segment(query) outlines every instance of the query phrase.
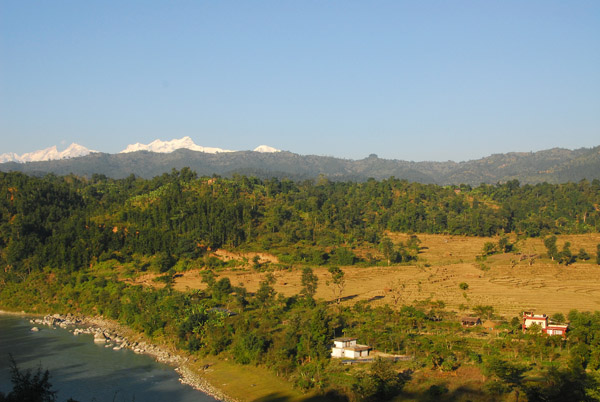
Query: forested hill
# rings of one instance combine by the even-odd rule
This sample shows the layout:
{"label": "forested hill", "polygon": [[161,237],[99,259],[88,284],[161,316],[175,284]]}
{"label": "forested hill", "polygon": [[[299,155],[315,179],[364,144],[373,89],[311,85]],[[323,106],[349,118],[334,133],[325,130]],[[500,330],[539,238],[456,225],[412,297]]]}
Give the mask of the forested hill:
{"label": "forested hill", "polygon": [[380,159],[375,154],[361,160],[349,160],[326,156],[300,155],[288,152],[262,153],[248,151],[228,153],[210,154],[183,149],[167,154],[155,153],[143,151],[125,154],[111,154],[97,153],[78,158],[43,162],[0,164],[0,171],[19,171],[30,174],[41,175],[51,172],[60,175],[72,174],[89,177],[95,174],[101,174],[114,178],[125,178],[132,174],[148,179],[175,169],[189,167],[200,176],[210,176],[215,174],[227,177],[240,174],[262,178],[285,178],[295,180],[313,179],[322,175],[333,181],[353,181],[362,182],[372,178],[381,180],[393,177],[419,183],[447,185],[452,184],[467,184],[472,185],[501,183],[516,180],[524,184],[577,182],[583,179],[591,180],[600,178],[600,146],[589,149],[568,150],[557,148],[538,152],[497,154],[482,159],[463,162],[415,162]]}
{"label": "forested hill", "polygon": [[[296,182],[274,179],[262,181],[240,175],[232,179],[199,178],[188,168],[148,180],[131,177],[116,180],[96,175],[88,180],[73,176],[36,178],[19,173],[0,173],[0,266],[9,268],[0,271],[0,276],[50,267],[73,270],[88,266],[93,260],[135,255],[162,255],[166,263],[220,247],[269,250],[285,262],[323,264],[328,261],[348,265],[356,259],[350,248],[355,246],[380,247],[385,232],[442,233],[484,236],[514,232],[529,236],[540,236],[548,234],[597,232],[600,228],[600,181],[560,184],[520,185],[516,180],[500,185],[439,187],[392,179],[381,181],[370,180],[364,183],[317,181]],[[401,250],[400,259],[410,258],[408,250]]]}
{"label": "forested hill", "polygon": [[[379,284],[393,292],[383,306],[370,305],[382,292],[366,292],[371,299],[340,303],[357,295],[344,292],[346,272],[355,271],[363,282],[384,272],[365,269],[401,264],[421,272],[426,281],[441,282],[448,267],[473,265],[459,256],[446,255],[437,267],[420,261],[420,232],[487,236],[500,233],[497,243],[486,242],[481,253],[509,252],[513,246],[505,233],[516,232],[523,236],[597,232],[600,228],[600,180],[561,184],[520,185],[516,180],[498,185],[440,186],[393,179],[335,183],[322,178],[300,182],[274,179],[198,177],[188,168],[146,180],[132,176],[117,180],[94,174],[89,180],[72,175],[36,177],[18,172],[0,173],[0,306],[14,311],[57,312],[100,316],[118,321],[158,344],[176,347],[200,368],[208,361],[220,368],[227,361],[227,377],[235,376],[250,389],[256,378],[237,374],[258,368],[267,386],[271,378],[286,379],[302,392],[318,392],[319,400],[380,401],[396,397],[407,384],[406,396],[418,400],[508,400],[514,400],[516,381],[529,401],[556,400],[555,395],[568,395],[560,400],[597,401],[583,396],[597,392],[600,313],[570,311],[568,339],[545,336],[532,328],[524,334],[520,317],[500,323],[501,329],[487,335],[481,328],[465,328],[434,293],[408,304],[402,279]],[[408,362],[377,358],[371,365],[343,366],[331,357],[331,338],[340,335],[355,337],[381,352],[411,356]],[[474,313],[494,319],[494,306],[472,303],[466,281],[456,286]],[[207,285],[204,289],[173,290],[175,278],[188,271]],[[561,251],[556,250],[556,236],[545,237],[548,255],[566,263],[575,259],[566,241]],[[288,296],[273,287],[288,285],[282,281],[284,270],[295,277],[301,276],[301,291]],[[129,279],[147,277],[165,284],[160,289],[128,283]],[[226,262],[212,252],[222,247],[246,259]],[[332,303],[315,298],[318,284],[334,292]],[[577,284],[583,280],[578,267],[560,276],[550,267],[557,280],[573,274]],[[259,256],[249,257],[252,251],[266,252],[278,258],[266,264]],[[413,233],[394,243],[388,231]],[[246,277],[262,277],[251,291],[245,287]],[[234,285],[220,268],[241,273]],[[454,392],[444,388],[451,377],[461,381]],[[442,280],[439,289],[451,294],[451,281]],[[541,297],[554,297],[544,283]],[[270,401],[280,397],[265,386]],[[581,250],[576,257],[583,261],[591,257]],[[421,282],[417,277],[413,283],[421,294]],[[491,269],[480,260],[479,270]],[[312,272],[317,265],[324,277]],[[415,367],[423,374],[413,378]],[[404,271],[398,266],[384,271]],[[467,277],[452,274],[457,281]],[[566,317],[554,315],[562,323]]]}

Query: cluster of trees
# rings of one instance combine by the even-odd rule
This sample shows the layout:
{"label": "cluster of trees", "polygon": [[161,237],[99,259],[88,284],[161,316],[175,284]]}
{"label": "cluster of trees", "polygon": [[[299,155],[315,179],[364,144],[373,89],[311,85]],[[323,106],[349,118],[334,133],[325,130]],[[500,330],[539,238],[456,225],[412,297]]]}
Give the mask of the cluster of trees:
{"label": "cluster of trees", "polygon": [[515,245],[511,243],[508,237],[504,233],[499,238],[497,243],[492,242],[488,242],[484,243],[484,246],[482,252],[482,256],[484,257],[498,253],[508,253],[514,250]]}
{"label": "cluster of trees", "polygon": [[[600,183],[583,181],[577,184],[521,186],[515,181],[499,185],[482,185],[478,187],[425,185],[394,179],[361,183],[331,183],[325,180],[300,182],[237,177],[232,179],[200,178],[186,168],[148,180],[133,177],[117,180],[95,175],[88,179],[73,176],[36,178],[17,173],[0,173],[0,265],[22,275],[47,266],[75,271],[95,261],[111,259],[128,260],[133,255],[163,255],[162,270],[168,270],[178,259],[197,258],[210,248],[237,247],[272,250],[285,263],[352,265],[360,261],[353,251],[354,246],[367,244],[380,251],[386,263],[410,261],[416,257],[415,243],[392,247],[383,234],[386,230],[417,233],[442,233],[484,236],[512,232],[533,236],[548,234],[593,232],[600,230],[600,212],[594,207],[600,203]],[[498,251],[506,251],[507,244],[498,244]]]}
{"label": "cluster of trees", "polygon": [[[557,240],[556,236],[552,235],[545,238],[544,240],[544,244],[547,250],[547,256],[561,264],[569,265],[577,261],[587,261],[591,259],[591,257],[585,249],[581,248],[577,254],[573,254],[570,249],[571,243],[567,241],[563,245],[561,251],[558,251]],[[598,243],[596,261],[600,266],[600,244]]]}

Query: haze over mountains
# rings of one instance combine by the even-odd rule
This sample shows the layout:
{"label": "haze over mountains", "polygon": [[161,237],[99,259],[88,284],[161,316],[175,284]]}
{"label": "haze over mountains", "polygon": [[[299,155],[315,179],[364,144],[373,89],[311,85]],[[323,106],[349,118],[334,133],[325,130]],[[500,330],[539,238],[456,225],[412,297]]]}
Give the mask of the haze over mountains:
{"label": "haze over mountains", "polygon": [[313,179],[322,174],[330,180],[366,181],[370,178],[381,180],[392,176],[410,181],[443,185],[452,184],[478,185],[482,183],[492,184],[516,179],[523,183],[559,183],[573,181],[600,179],[600,147],[572,150],[557,148],[535,152],[512,152],[464,162],[418,162],[382,159],[373,154],[362,160],[351,160],[325,156],[301,155],[262,145],[251,151],[234,151],[196,145],[188,136],[170,141],[155,140],[149,144],[130,144],[118,154],[110,154],[93,151],[74,143],[61,153],[54,147],[22,155],[8,154],[0,155],[0,171],[18,171],[38,175],[53,173],[61,175],[72,174],[90,177],[94,174],[103,174],[110,177],[121,178],[133,175],[149,178],[177,169],[189,167],[201,176],[221,175],[226,176],[238,174],[263,178],[287,178],[296,180]]}

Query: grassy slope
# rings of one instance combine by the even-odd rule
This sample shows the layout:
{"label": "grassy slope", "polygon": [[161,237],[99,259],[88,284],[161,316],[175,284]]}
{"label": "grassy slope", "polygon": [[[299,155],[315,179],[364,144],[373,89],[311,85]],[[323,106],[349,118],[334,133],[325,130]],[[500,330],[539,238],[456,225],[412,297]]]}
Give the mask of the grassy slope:
{"label": "grassy slope", "polygon": [[[199,359],[191,366],[210,383],[217,388],[225,390],[228,395],[237,400],[248,401],[265,400],[300,401],[310,397],[293,388],[289,382],[275,375],[267,369],[262,367],[249,366],[245,366],[237,364],[214,357],[206,357],[208,358]],[[210,366],[206,369],[202,368],[205,364]]]}
{"label": "grassy slope", "polygon": [[[544,257],[545,249],[542,239],[528,239],[517,242],[517,253],[502,254],[490,256],[483,264],[490,269],[484,271],[476,257],[480,254],[485,242],[498,240],[493,238],[438,235],[419,235],[422,248],[417,265],[407,265],[368,267],[344,267],[347,284],[343,294],[349,304],[368,299],[373,304],[393,304],[388,290],[396,283],[403,285],[401,303],[411,303],[429,298],[444,301],[449,309],[458,311],[461,304],[471,308],[478,305],[492,305],[498,313],[510,318],[527,309],[550,314],[558,312],[567,313],[572,309],[591,311],[600,309],[600,283],[596,280],[600,268],[595,262],[596,245],[600,243],[600,234],[578,235],[558,236],[558,249],[566,241],[571,242],[571,251],[575,254],[583,247],[593,258],[588,262],[578,262],[568,266],[560,265]],[[229,277],[233,285],[243,285],[251,292],[255,291],[265,274],[248,268],[223,270],[218,275]],[[274,272],[276,279],[275,290],[289,296],[298,293],[301,288],[301,270],[282,270]],[[193,270],[176,279],[175,288],[180,290],[205,288],[198,270]],[[325,285],[329,276],[326,267],[315,267],[315,272],[319,278],[319,286],[316,297],[328,300],[333,300],[332,290]],[[396,241],[405,240],[406,234],[391,234]],[[470,286],[466,292],[461,291],[458,285],[464,281]],[[139,283],[152,283],[149,277],[144,277]],[[536,256],[530,266],[530,262],[532,254]]]}

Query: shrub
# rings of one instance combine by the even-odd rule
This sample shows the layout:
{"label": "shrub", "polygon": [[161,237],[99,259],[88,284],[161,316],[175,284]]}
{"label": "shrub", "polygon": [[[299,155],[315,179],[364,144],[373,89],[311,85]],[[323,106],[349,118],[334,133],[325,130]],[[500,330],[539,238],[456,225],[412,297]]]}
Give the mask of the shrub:
{"label": "shrub", "polygon": [[585,250],[586,249],[581,248],[578,253],[576,258],[579,260],[584,261],[590,260],[591,257],[590,256]]}
{"label": "shrub", "polygon": [[388,360],[384,360],[379,358],[372,365],[368,373],[362,373],[356,376],[356,381],[353,386],[353,390],[358,400],[373,400],[373,401],[390,399],[398,394],[403,388],[405,381],[400,374],[396,371],[392,362]]}
{"label": "shrub", "polygon": [[491,242],[485,242],[484,245],[482,253],[485,256],[487,256],[495,254],[498,252],[497,246],[495,243]]}
{"label": "shrub", "polygon": [[234,359],[237,363],[243,364],[258,363],[262,355],[266,350],[268,346],[268,343],[264,337],[258,335],[253,331],[248,332],[235,333],[232,352]]}

